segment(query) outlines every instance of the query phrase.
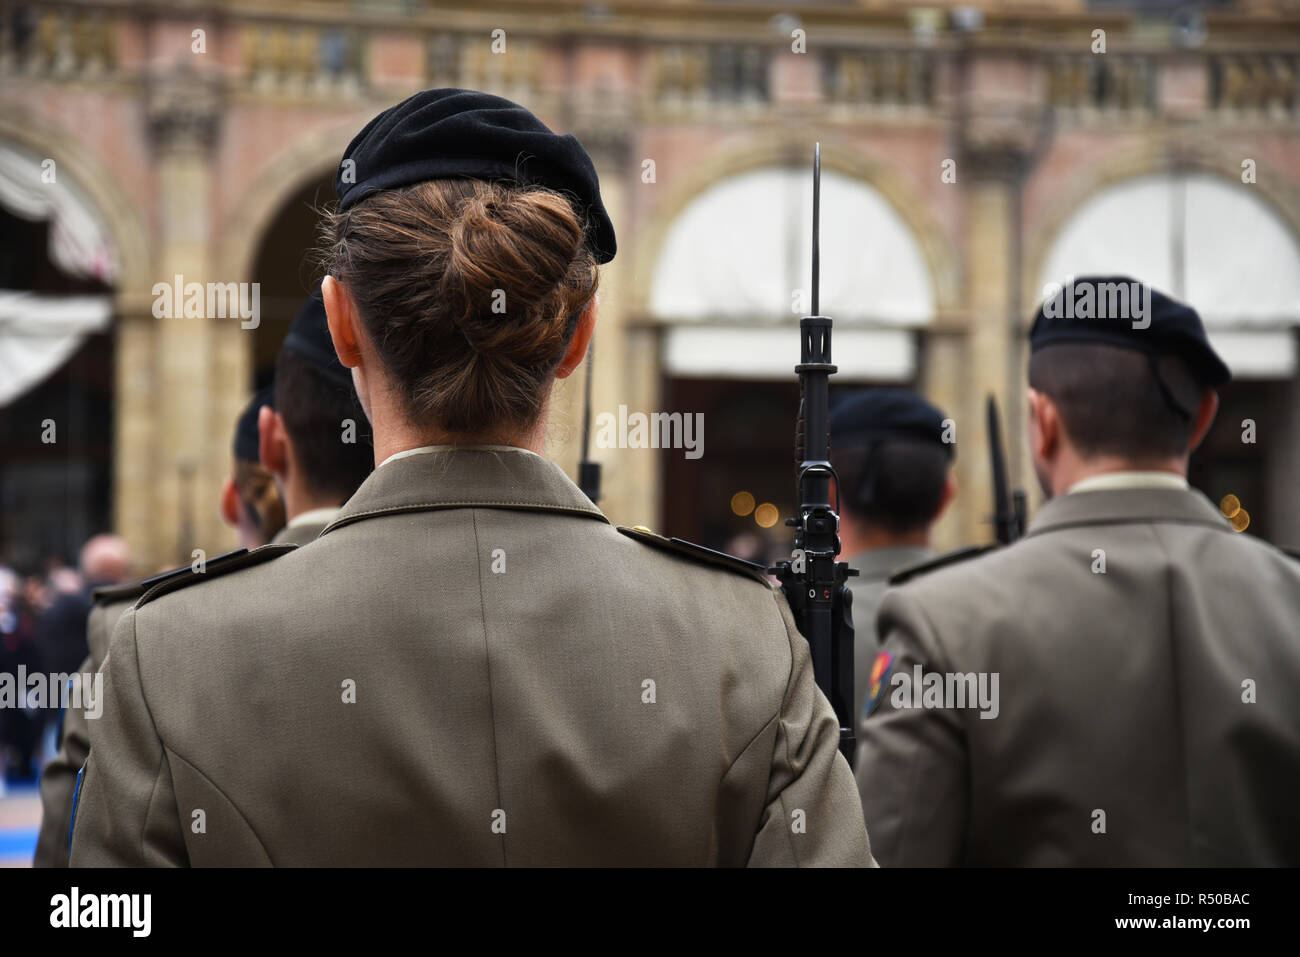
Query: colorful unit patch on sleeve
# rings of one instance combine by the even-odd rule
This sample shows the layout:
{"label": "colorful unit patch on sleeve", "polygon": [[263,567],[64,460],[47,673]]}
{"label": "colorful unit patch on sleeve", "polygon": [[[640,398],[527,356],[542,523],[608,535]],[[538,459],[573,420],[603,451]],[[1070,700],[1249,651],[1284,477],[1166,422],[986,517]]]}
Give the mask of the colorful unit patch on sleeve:
{"label": "colorful unit patch on sleeve", "polygon": [[863,710],[865,716],[873,713],[883,696],[894,659],[891,652],[881,651],[874,660],[870,671],[868,693]]}

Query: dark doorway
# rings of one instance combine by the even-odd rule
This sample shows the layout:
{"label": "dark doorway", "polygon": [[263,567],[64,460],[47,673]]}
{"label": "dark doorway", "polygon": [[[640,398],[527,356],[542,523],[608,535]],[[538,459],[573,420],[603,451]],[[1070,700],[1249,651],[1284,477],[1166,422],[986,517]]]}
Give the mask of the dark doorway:
{"label": "dark doorway", "polygon": [[[752,560],[765,562],[789,555],[792,530],[784,525],[795,507],[795,430],[800,387],[792,374],[789,382],[667,378],[664,384],[665,410],[704,414],[704,455],[688,460],[681,450],[660,450],[662,465],[662,534],[675,536]],[[832,388],[832,404],[841,390],[870,387],[868,382]]]}
{"label": "dark doorway", "polygon": [[334,197],[332,177],[325,177],[306,185],[284,204],[261,239],[254,263],[253,280],[260,283],[262,319],[256,333],[253,388],[261,388],[272,381],[276,356],[293,318],[313,289],[318,275],[312,260],[312,251],[317,243],[319,218],[315,209]]}
{"label": "dark doorway", "polygon": [[[115,325],[107,331],[86,336],[74,353],[55,371],[0,409],[0,560],[22,571],[35,571],[47,557],[74,564],[84,540],[111,527]],[[32,292],[43,296],[109,294],[112,288],[97,280],[76,278],[63,273],[48,255],[49,231],[47,222],[28,222],[0,209],[0,289]],[[42,439],[51,437],[47,423],[53,423],[53,442]]]}

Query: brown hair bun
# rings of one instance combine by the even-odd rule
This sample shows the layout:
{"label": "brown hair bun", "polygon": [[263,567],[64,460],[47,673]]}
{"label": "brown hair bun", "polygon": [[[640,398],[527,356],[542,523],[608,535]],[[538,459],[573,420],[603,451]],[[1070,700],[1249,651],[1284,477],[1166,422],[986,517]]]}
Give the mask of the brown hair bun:
{"label": "brown hair bun", "polygon": [[595,293],[598,280],[596,258],[584,241],[584,228],[570,200],[547,189],[468,179],[427,181],[408,188],[377,193],[343,212],[325,216],[323,266],[347,287],[411,418],[456,434],[472,435],[533,424],[540,415],[548,384],[572,337],[578,316]]}

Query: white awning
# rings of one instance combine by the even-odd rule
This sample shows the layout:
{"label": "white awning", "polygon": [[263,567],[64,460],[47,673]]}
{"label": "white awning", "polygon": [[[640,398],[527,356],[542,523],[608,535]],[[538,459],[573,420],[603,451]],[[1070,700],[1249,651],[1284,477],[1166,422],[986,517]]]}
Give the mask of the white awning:
{"label": "white awning", "polygon": [[76,350],[86,335],[107,328],[112,311],[112,298],[108,296],[39,296],[33,293],[0,290],[0,408],[37,385],[62,365]]}
{"label": "white awning", "polygon": [[60,171],[52,159],[39,157],[5,144],[0,144],[0,205],[15,216],[31,221],[50,221],[49,257],[62,271],[75,278],[95,278],[111,284],[117,277],[119,268],[112,244],[91,203],[77,188],[65,172]]}

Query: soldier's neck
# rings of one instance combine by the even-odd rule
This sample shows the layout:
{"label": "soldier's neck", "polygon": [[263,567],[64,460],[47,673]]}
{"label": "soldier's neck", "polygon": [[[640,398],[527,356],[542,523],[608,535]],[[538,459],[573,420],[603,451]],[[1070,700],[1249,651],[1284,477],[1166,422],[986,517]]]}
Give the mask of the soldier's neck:
{"label": "soldier's neck", "polygon": [[546,427],[549,410],[549,395],[544,403],[542,413],[536,425],[528,429],[505,429],[476,434],[450,433],[435,426],[412,422],[408,419],[391,394],[386,391],[372,390],[369,396],[369,411],[373,433],[376,466],[398,452],[431,446],[450,445],[472,446],[477,445],[508,445],[532,451],[539,455],[544,455],[547,434]]}
{"label": "soldier's neck", "polygon": [[855,520],[846,513],[841,518],[841,556],[844,557],[884,548],[910,545],[913,546],[926,547],[930,544],[929,527],[905,533],[894,533]]}
{"label": "soldier's neck", "polygon": [[1168,472],[1185,478],[1188,470],[1188,456],[1179,456],[1138,460],[1113,456],[1082,458],[1070,453],[1057,463],[1051,474],[1052,496],[1063,495],[1071,488],[1085,479],[1116,472]]}

